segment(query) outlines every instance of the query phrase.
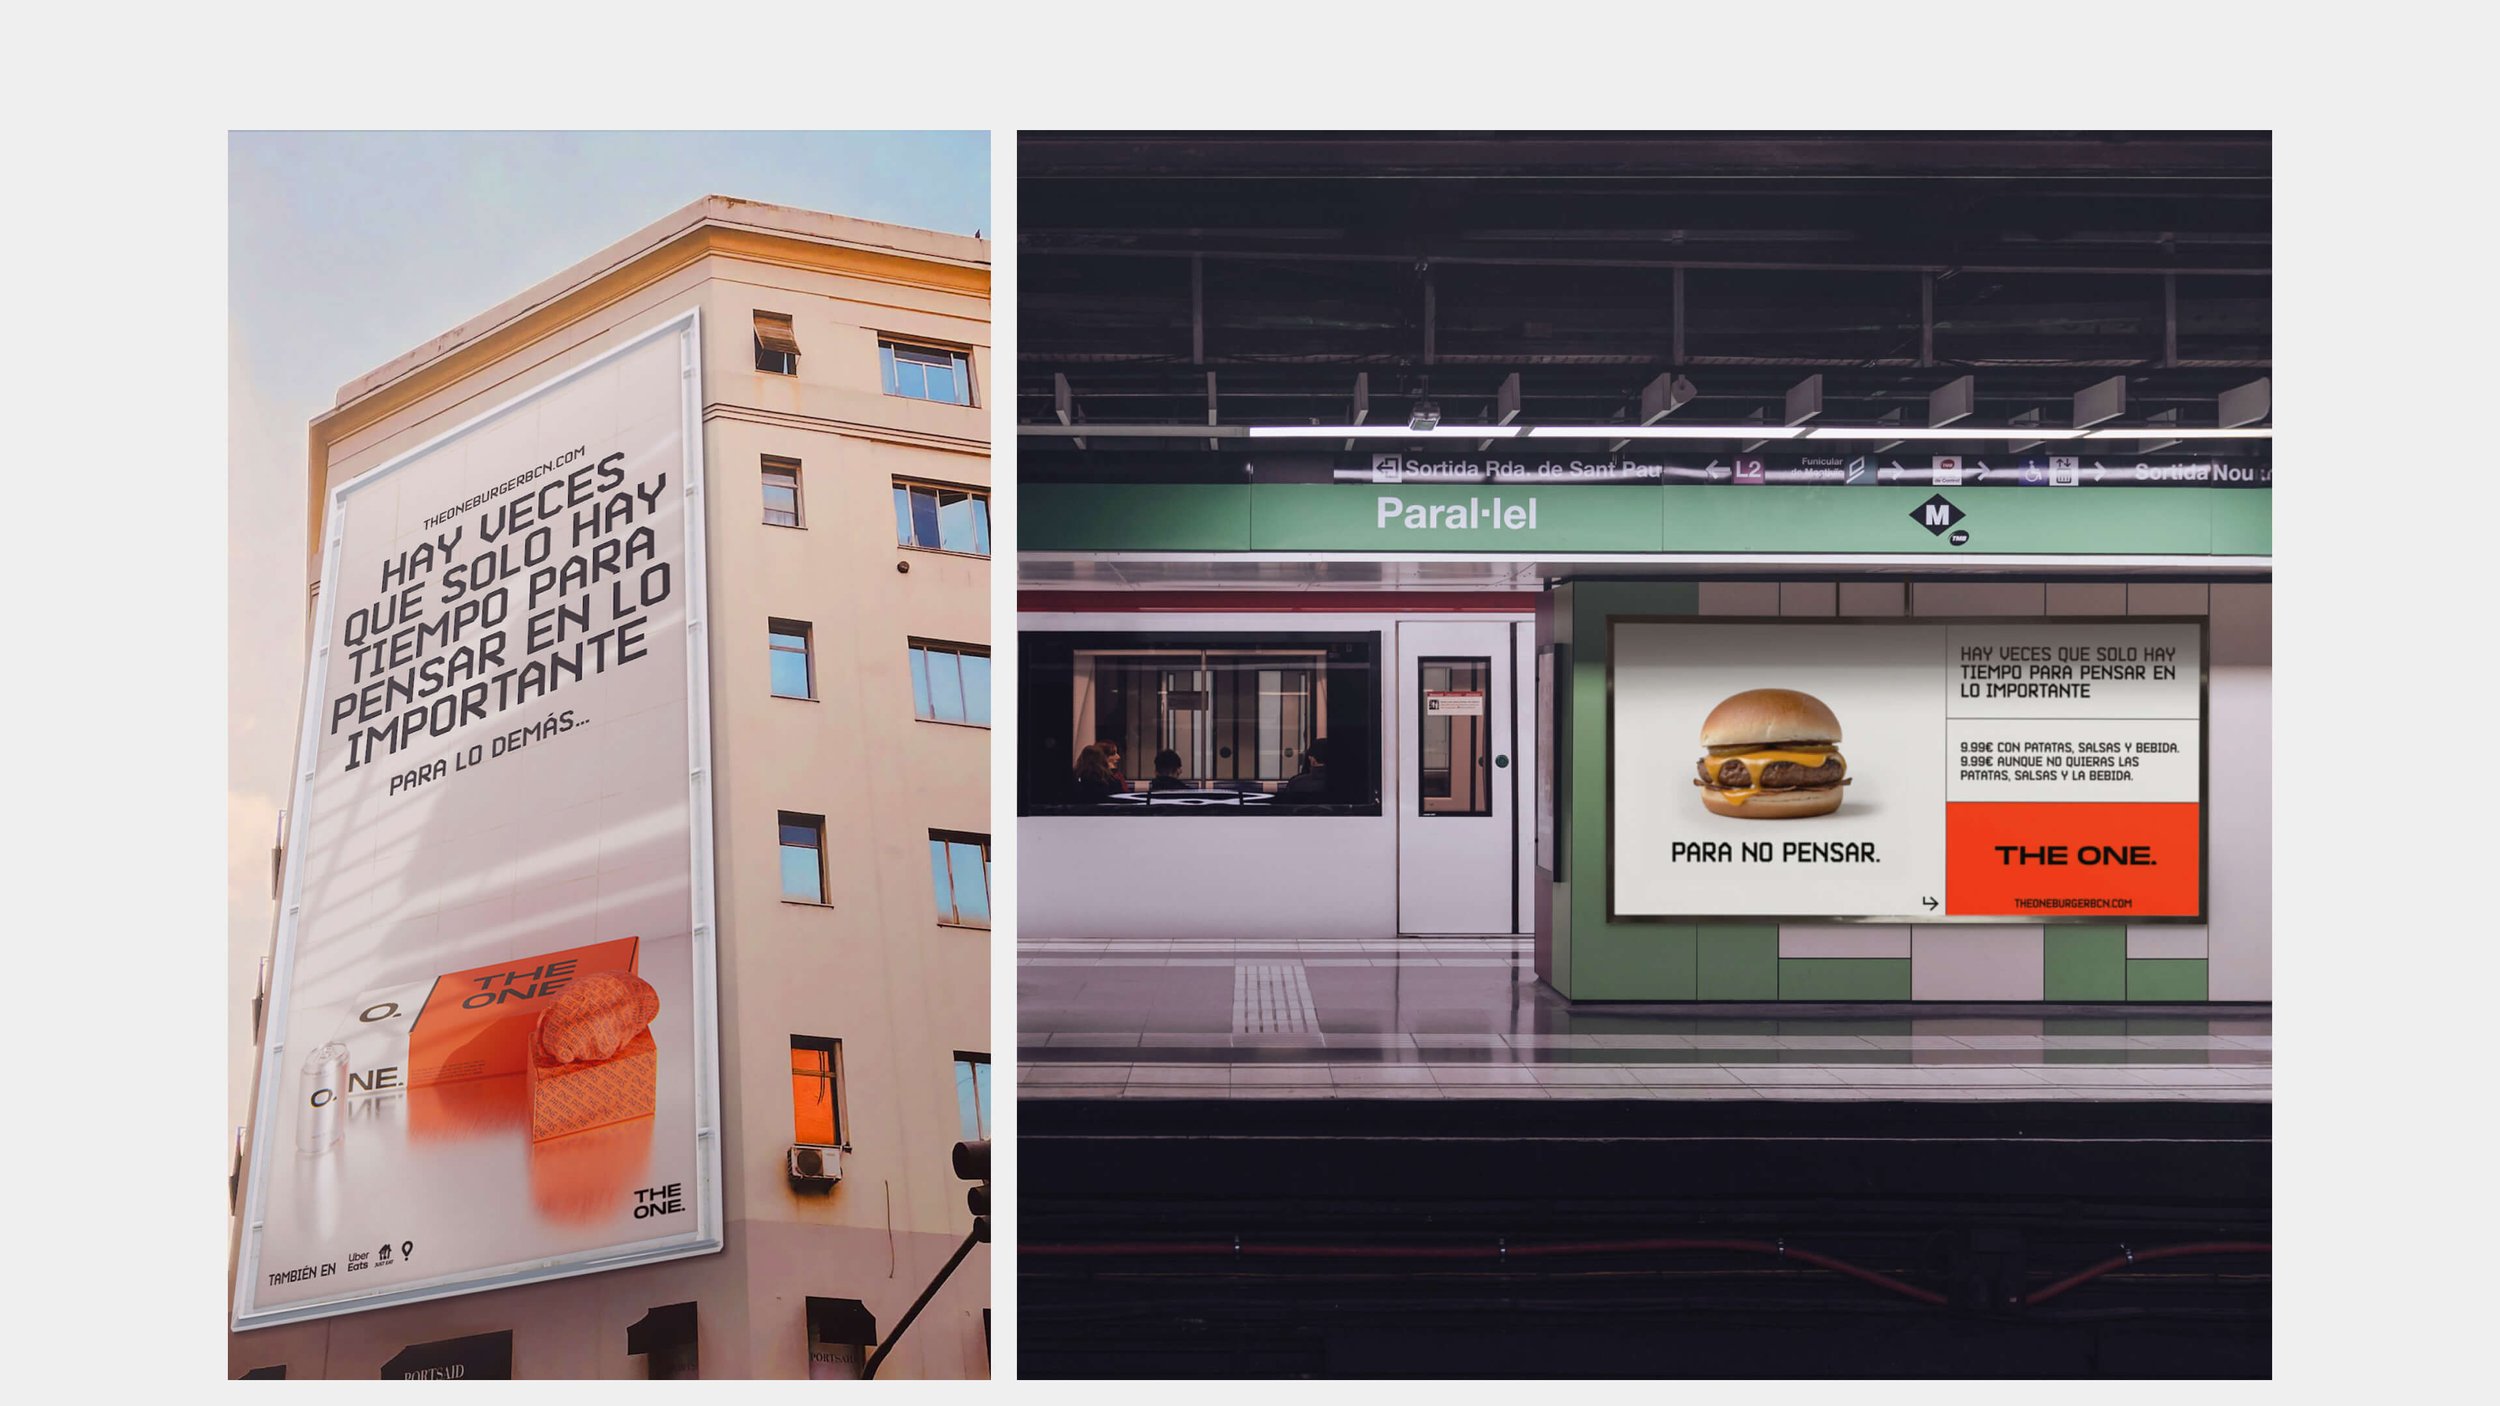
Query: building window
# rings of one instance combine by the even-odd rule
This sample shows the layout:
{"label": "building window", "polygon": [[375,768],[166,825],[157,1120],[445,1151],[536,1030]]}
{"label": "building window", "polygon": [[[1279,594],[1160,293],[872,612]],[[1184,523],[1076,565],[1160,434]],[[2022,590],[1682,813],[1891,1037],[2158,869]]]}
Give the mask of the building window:
{"label": "building window", "polygon": [[1181,814],[1379,814],[1381,796],[1379,634],[1298,632],[1248,634],[1034,633],[1021,636],[1019,790],[1022,813]]}
{"label": "building window", "polygon": [[772,695],[777,697],[813,700],[811,647],[812,627],[806,622],[775,619],[770,621],[768,631]]}
{"label": "building window", "polygon": [[799,352],[790,315],[760,311],[754,313],[755,366],[757,370],[782,375],[794,376]]}
{"label": "building window", "polygon": [[962,351],[883,340],[878,346],[885,394],[965,406],[973,405],[968,356]]}
{"label": "building window", "polygon": [[808,1296],[805,1302],[810,1380],[856,1380],[861,1377],[868,1357],[879,1340],[874,1316],[857,1300]]}
{"label": "building window", "polygon": [[991,1117],[992,1101],[990,1056],[985,1053],[968,1053],[958,1051],[955,1056],[954,1066],[961,1136],[964,1140],[988,1139],[991,1135]]}
{"label": "building window", "polygon": [[843,1122],[841,1041],[814,1036],[791,1036],[791,1067],[794,1143],[825,1147],[846,1147]]}
{"label": "building window", "polygon": [[782,897],[787,901],[821,904],[825,902],[826,883],[823,856],[823,816],[781,812],[779,823]]}
{"label": "building window", "polygon": [[985,647],[914,641],[908,651],[915,701],[915,716],[922,720],[989,727],[991,659]]}
{"label": "building window", "polygon": [[653,1308],[627,1329],[627,1353],[644,1357],[648,1380],[691,1380],[700,1378],[697,1323],[697,1304],[692,1301]]}
{"label": "building window", "polygon": [[896,479],[892,487],[899,546],[986,556],[991,555],[989,497],[985,490],[925,483]]}
{"label": "building window", "polygon": [[800,493],[800,466],[797,461],[766,456],[762,462],[764,523],[794,528],[803,526]]}
{"label": "building window", "polygon": [[989,881],[989,836],[959,832],[930,831],[929,850],[936,907],[941,925],[987,928],[990,924]]}

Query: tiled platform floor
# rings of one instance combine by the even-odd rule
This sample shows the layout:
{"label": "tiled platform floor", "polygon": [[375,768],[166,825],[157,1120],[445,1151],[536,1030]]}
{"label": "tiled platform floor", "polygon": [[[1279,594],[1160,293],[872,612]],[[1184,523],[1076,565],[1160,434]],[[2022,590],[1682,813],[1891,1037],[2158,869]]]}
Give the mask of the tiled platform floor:
{"label": "tiled platform floor", "polygon": [[[1029,941],[1019,946],[1020,1098],[1311,1098],[2182,1100],[2271,1101],[2271,1020],[2265,1007],[1829,1005],[1571,1005],[1536,981],[1527,938],[1342,938],[1283,941]],[[1283,1020],[1259,991],[1290,993]]]}

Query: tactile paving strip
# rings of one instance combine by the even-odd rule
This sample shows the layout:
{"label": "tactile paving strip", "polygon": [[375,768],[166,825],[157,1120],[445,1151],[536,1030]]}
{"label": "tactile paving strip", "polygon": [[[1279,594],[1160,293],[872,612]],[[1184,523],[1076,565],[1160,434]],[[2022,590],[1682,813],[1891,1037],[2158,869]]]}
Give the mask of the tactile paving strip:
{"label": "tactile paving strip", "polygon": [[1246,1034],[1317,1033],[1320,1028],[1303,967],[1298,963],[1244,963],[1235,965],[1233,1032]]}

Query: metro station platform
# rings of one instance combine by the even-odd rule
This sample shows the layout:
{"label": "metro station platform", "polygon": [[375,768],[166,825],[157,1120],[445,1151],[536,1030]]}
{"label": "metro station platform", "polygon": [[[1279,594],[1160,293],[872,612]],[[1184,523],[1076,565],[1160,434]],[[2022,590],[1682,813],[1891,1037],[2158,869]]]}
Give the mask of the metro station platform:
{"label": "metro station platform", "polygon": [[1029,940],[1019,945],[1020,1099],[1916,1101],[2271,1102],[2271,1010],[2265,1006],[1835,1004],[1573,1005],[1536,981],[1528,937],[1142,941]]}
{"label": "metro station platform", "polygon": [[[1528,939],[1315,937],[1292,941],[1027,941],[1019,950],[1019,1230],[1027,1376],[2264,1376],[2270,1354],[2271,1024],[2267,1006],[1572,1005],[1535,980]],[[2078,1265],[2122,1265],[2070,1300],[2036,1303]],[[1809,1254],[1897,1280],[1880,1289]]]}

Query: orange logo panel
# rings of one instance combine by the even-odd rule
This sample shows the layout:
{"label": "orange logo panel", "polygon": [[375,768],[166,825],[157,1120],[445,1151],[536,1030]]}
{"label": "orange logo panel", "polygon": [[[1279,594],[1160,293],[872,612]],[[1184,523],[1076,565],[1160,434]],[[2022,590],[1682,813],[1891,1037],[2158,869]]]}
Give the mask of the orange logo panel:
{"label": "orange logo panel", "polygon": [[2194,803],[1949,803],[1947,809],[1947,911],[1956,916],[1997,915],[2025,918],[2192,916],[2199,912],[2200,862],[2199,806]]}
{"label": "orange logo panel", "polygon": [[638,958],[638,937],[628,937],[439,976],[411,1032],[410,1084],[417,1087],[458,1080],[523,1075],[528,1062],[528,1046],[539,1014],[576,981],[598,970],[634,971]]}

